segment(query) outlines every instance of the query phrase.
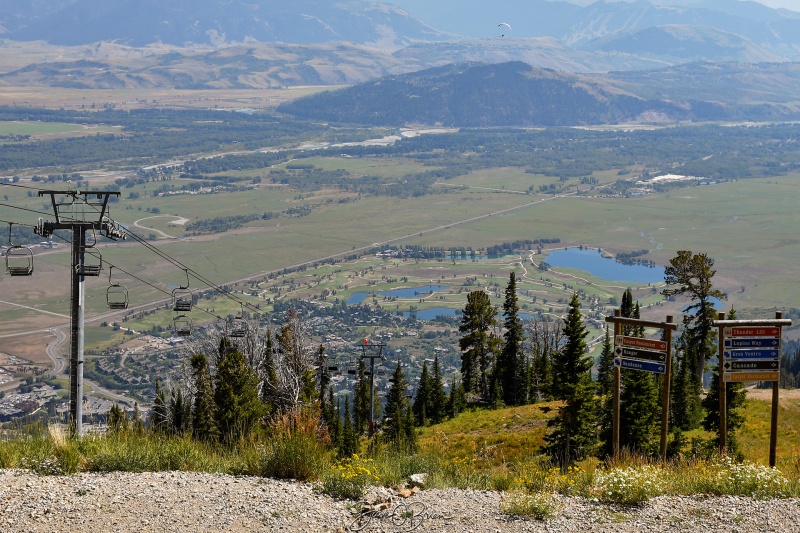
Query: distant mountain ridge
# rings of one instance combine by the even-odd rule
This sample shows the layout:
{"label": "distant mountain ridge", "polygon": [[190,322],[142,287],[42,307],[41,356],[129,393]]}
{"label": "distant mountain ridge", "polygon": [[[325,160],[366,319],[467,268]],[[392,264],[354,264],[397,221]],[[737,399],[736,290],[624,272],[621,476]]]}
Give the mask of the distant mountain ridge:
{"label": "distant mountain ridge", "polygon": [[[738,102],[721,103],[715,100],[685,99],[673,102],[667,94],[654,98],[642,97],[627,89],[635,87],[638,80],[633,77],[625,81],[534,68],[519,61],[499,64],[457,64],[396,76],[390,76],[344,89],[320,93],[281,104],[277,111],[308,119],[345,123],[398,126],[408,124],[419,124],[461,127],[556,126],[571,126],[633,122],[667,122],[683,120],[786,120],[800,117],[798,110],[790,105],[754,105]],[[648,89],[652,93],[657,92],[656,83]]]}
{"label": "distant mountain ridge", "polygon": [[10,30],[2,37],[20,41],[44,40],[52,44],[77,45],[103,41],[113,41],[134,46],[143,46],[156,42],[182,46],[188,44],[215,44],[251,42],[277,42],[309,44],[337,41],[368,43],[395,48],[415,41],[443,38],[443,34],[428,27],[396,6],[352,0],[341,2],[326,0],[191,0],[63,0],[52,8],[37,14],[33,7],[38,0],[2,0],[6,2],[16,1],[32,9],[26,10],[19,6],[0,16],[0,22]]}

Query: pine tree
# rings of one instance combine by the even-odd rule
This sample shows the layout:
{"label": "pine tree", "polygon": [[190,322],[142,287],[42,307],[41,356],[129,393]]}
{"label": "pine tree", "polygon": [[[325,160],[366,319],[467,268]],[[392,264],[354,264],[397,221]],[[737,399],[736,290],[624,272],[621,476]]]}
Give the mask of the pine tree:
{"label": "pine tree", "polygon": [[171,425],[171,432],[177,435],[183,435],[189,424],[189,419],[187,416],[187,405],[181,390],[173,387],[171,393],[170,405],[169,406]]}
{"label": "pine tree", "polygon": [[716,272],[713,268],[715,262],[705,254],[693,254],[689,251],[679,251],[677,256],[670,260],[670,264],[665,269],[665,281],[667,285],[678,285],[678,287],[665,289],[661,292],[664,296],[671,297],[678,295],[689,296],[693,302],[685,308],[684,323],[690,333],[690,337],[698,347],[694,370],[695,378],[702,383],[702,377],[707,359],[713,357],[715,353],[716,328],[712,325],[717,316],[713,300],[726,299],[725,294],[712,286],[712,279]]}
{"label": "pine tree", "polygon": [[153,406],[150,415],[150,428],[152,432],[162,434],[168,432],[171,424],[169,417],[169,409],[167,405],[165,395],[158,379],[156,379],[155,390],[155,396]]}
{"label": "pine tree", "polygon": [[194,397],[192,413],[192,434],[194,438],[203,442],[214,442],[218,437],[218,432],[215,424],[214,407],[215,409],[213,383],[208,368],[208,362],[205,354],[197,353],[191,359],[194,388]]}
{"label": "pine tree", "polygon": [[467,405],[465,392],[461,382],[457,382],[454,377],[451,383],[451,390],[448,399],[447,413],[449,417],[454,418],[465,409]]}
{"label": "pine tree", "polygon": [[[620,414],[620,446],[629,450],[647,454],[653,452],[652,446],[658,412],[658,396],[653,375],[649,372],[629,369],[622,372],[622,384]],[[628,326],[629,336],[643,337],[643,328],[636,326]],[[638,302],[631,307],[630,318],[640,318],[640,310]],[[630,295],[628,299],[632,302],[632,295],[629,288],[626,292]]]}
{"label": "pine tree", "polygon": [[604,341],[603,346],[597,367],[597,379],[596,383],[598,396],[603,397],[612,394],[613,390],[614,354],[614,350],[612,345],[608,326],[606,326]]}
{"label": "pine tree", "polygon": [[503,306],[504,318],[503,348],[498,359],[498,369],[501,388],[501,396],[505,405],[519,405],[525,403],[527,399],[525,394],[524,387],[525,382],[522,345],[523,341],[523,335],[522,322],[518,315],[519,309],[515,272],[510,272],[509,282],[505,291],[505,298]]}
{"label": "pine tree", "polygon": [[333,444],[337,447],[339,446],[339,439],[341,435],[341,423],[339,410],[335,404],[333,387],[331,385],[328,389],[328,393],[327,398],[323,398],[321,402],[321,416],[331,438]]}
{"label": "pine tree", "polygon": [[134,401],[133,421],[132,419],[133,431],[138,435],[142,435],[144,431],[144,427],[139,407],[138,402]]}
{"label": "pine tree", "polygon": [[128,422],[127,414],[115,402],[110,409],[107,416],[107,420],[108,430],[113,433],[122,433],[127,431],[128,427]]}
{"label": "pine tree", "polygon": [[[726,446],[728,455],[741,458],[741,454],[736,436],[738,430],[744,423],[744,417],[739,410],[745,405],[746,393],[743,383],[727,382],[726,387]],[[720,414],[719,409],[720,395],[720,380],[719,365],[714,365],[711,383],[707,396],[701,401],[706,413],[702,424],[705,431],[712,431],[716,433],[713,443],[718,447],[720,443]],[[736,321],[736,311],[732,308],[727,319]]]}
{"label": "pine tree", "polygon": [[446,416],[447,398],[444,389],[438,355],[437,353],[434,358],[433,374],[431,378],[430,406],[427,410],[432,423],[437,424],[443,421]]}
{"label": "pine tree", "polygon": [[349,395],[345,397],[345,407],[343,425],[338,453],[339,457],[350,457],[358,452],[358,436],[353,425],[350,407],[350,399]]}
{"label": "pine tree", "polygon": [[467,393],[475,393],[486,399],[489,394],[489,370],[493,361],[489,340],[491,330],[496,324],[496,318],[497,310],[492,306],[488,295],[482,290],[470,292],[467,298],[467,304],[463,311],[461,324],[458,331],[464,334],[458,343],[462,352],[461,364],[461,372],[464,389]]}
{"label": "pine tree", "polygon": [[262,385],[261,386],[261,397],[262,401],[266,406],[275,407],[276,403],[276,399],[275,395],[278,388],[278,379],[275,364],[275,347],[272,332],[268,330],[267,333],[264,353],[261,364],[260,373]]}
{"label": "pine tree", "polygon": [[600,426],[600,438],[601,444],[600,453],[601,457],[606,456],[610,456],[613,452],[613,395],[614,349],[611,343],[608,326],[606,331],[602,350],[598,364],[598,368],[596,388],[599,399],[598,403],[599,409],[598,418],[598,422]]}
{"label": "pine tree", "polygon": [[249,437],[263,411],[263,405],[259,399],[258,388],[258,377],[252,368],[248,366],[245,356],[237,349],[230,347],[225,353],[218,365],[215,380],[214,396],[216,424],[222,439],[227,444],[232,444]]}
{"label": "pine tree", "polygon": [[416,425],[421,426],[426,425],[429,419],[429,410],[431,405],[432,381],[428,371],[427,361],[423,361],[423,366],[420,374],[419,383],[412,407]]}
{"label": "pine tree", "polygon": [[387,397],[383,430],[387,441],[395,448],[405,451],[413,451],[416,446],[416,435],[413,424],[413,414],[409,400],[406,394],[407,383],[399,362],[392,377],[392,384]]}
{"label": "pine tree", "polygon": [[362,435],[367,428],[370,418],[370,382],[366,375],[366,364],[363,359],[359,359],[356,377],[355,392],[355,396],[353,404],[353,410],[354,430],[357,435]]}
{"label": "pine tree", "polygon": [[547,422],[552,431],[545,436],[545,451],[555,460],[562,465],[568,465],[594,452],[597,444],[595,419],[596,413],[596,403],[591,375],[592,359],[586,355],[586,344],[585,339],[588,333],[581,318],[579,297],[575,293],[569,305],[569,312],[564,321],[564,332],[566,343],[554,359],[553,365],[561,390],[561,398],[565,401],[565,405],[559,409],[557,416]]}

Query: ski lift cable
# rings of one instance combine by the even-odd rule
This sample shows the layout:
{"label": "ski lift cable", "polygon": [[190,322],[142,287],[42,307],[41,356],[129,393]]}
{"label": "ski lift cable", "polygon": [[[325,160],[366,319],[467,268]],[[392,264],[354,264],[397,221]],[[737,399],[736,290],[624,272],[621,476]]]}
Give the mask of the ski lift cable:
{"label": "ski lift cable", "polygon": [[[187,277],[190,274],[198,280],[232,300],[254,312],[260,313],[261,310],[227,290],[211,281],[178,260],[170,256],[147,241],[138,235],[126,228],[125,233],[161,257],[187,273]],[[87,202],[82,197],[80,201],[84,202],[90,207],[97,210],[97,207]],[[108,217],[109,221],[118,224],[109,217]]]}
{"label": "ski lift cable", "polygon": [[[114,264],[108,261],[104,262],[109,265],[110,268],[114,268],[118,270],[126,275],[167,295],[172,296],[171,292],[164,289],[137,276]],[[208,314],[215,318],[223,321],[223,318],[211,312],[201,308],[198,308],[199,310]],[[70,242],[55,233],[54,235],[58,238],[63,240],[66,242]]]}

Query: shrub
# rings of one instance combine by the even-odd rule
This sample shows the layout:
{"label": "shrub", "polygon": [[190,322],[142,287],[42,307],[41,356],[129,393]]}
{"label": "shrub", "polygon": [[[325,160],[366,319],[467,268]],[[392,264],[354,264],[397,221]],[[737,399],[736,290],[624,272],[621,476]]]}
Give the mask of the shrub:
{"label": "shrub", "polygon": [[363,459],[354,454],[351,458],[344,459],[325,473],[323,477],[322,492],[337,498],[356,500],[360,499],[366,492],[368,486],[372,483],[377,483],[379,479],[375,472],[375,465],[371,459]]}
{"label": "shrub", "polygon": [[637,504],[645,501],[661,493],[663,470],[650,466],[630,467],[622,469],[615,469],[596,474],[596,486],[601,498],[606,501],[625,504]]}
{"label": "shrub", "polygon": [[274,419],[271,425],[270,439],[263,449],[264,459],[262,475],[285,479],[294,479],[307,481],[319,479],[328,462],[326,444],[330,441],[320,426],[319,419],[310,409],[296,409],[278,416]]}
{"label": "shrub", "polygon": [[513,492],[505,494],[501,502],[500,507],[503,512],[510,515],[521,516],[529,516],[539,520],[555,517],[560,507],[559,503],[553,493],[543,492],[536,492],[531,494],[522,492]]}

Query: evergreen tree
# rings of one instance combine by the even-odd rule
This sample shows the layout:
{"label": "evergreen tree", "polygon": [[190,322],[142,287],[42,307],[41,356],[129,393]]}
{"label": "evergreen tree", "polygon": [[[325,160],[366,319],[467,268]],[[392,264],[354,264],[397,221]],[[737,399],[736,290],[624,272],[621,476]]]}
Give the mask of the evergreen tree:
{"label": "evergreen tree", "polygon": [[713,288],[711,281],[717,271],[713,269],[714,261],[705,254],[694,254],[687,250],[682,250],[670,260],[669,264],[664,270],[664,282],[674,288],[666,288],[660,292],[669,299],[678,296],[688,296],[692,302],[684,308],[683,325],[686,344],[690,349],[684,350],[683,355],[692,357],[684,363],[691,366],[692,374],[698,385],[694,387],[698,391],[702,389],[706,361],[716,354],[716,330],[713,324],[718,315],[714,307],[714,299],[720,300],[725,298],[725,294],[721,291]]}
{"label": "evergreen tree", "polygon": [[427,361],[423,361],[423,365],[420,376],[417,391],[412,407],[416,425],[423,426],[427,424],[429,417],[429,410],[431,405],[432,381],[428,371]]}
{"label": "evergreen tree", "polygon": [[150,415],[150,429],[155,433],[167,433],[171,425],[168,408],[165,395],[158,379],[156,379],[155,390],[155,396],[153,406]]}
{"label": "evergreen tree", "polygon": [[596,383],[598,396],[603,397],[613,393],[614,352],[613,346],[611,342],[609,330],[608,326],[606,326],[604,341],[603,346],[597,367],[597,379]]}
{"label": "evergreen tree", "polygon": [[353,410],[354,430],[357,435],[362,435],[367,428],[370,418],[370,381],[366,375],[366,365],[364,359],[359,359],[356,377],[355,392],[355,396],[353,404]]}
{"label": "evergreen tree", "polygon": [[187,410],[188,404],[185,402],[183,394],[181,390],[173,387],[171,393],[170,405],[169,406],[171,425],[171,431],[177,435],[183,435],[189,425],[189,416],[187,416]]}
{"label": "evergreen tree", "polygon": [[324,400],[325,394],[328,388],[330,381],[330,375],[328,370],[327,357],[325,354],[325,349],[324,345],[320,344],[317,355],[319,370],[319,385],[318,396],[320,400]]}
{"label": "evergreen tree", "polygon": [[598,368],[596,388],[598,396],[598,404],[599,408],[598,421],[600,428],[600,439],[601,443],[600,456],[610,456],[613,452],[613,397],[614,349],[610,337],[608,325],[607,326],[602,350],[598,364]]}
{"label": "evergreen tree", "polygon": [[[738,440],[736,436],[738,429],[744,424],[744,417],[739,410],[745,406],[746,394],[743,383],[727,382],[726,387],[726,446],[728,454],[741,459],[742,455],[739,449]],[[711,384],[707,396],[701,401],[706,413],[702,425],[705,430],[715,432],[716,436],[712,442],[719,448],[720,438],[720,414],[719,409],[720,395],[720,380],[719,365],[714,365]],[[736,321],[736,311],[732,308],[727,319]]]}
{"label": "evergreen tree", "polygon": [[[652,452],[653,438],[655,433],[657,416],[659,412],[658,405],[658,395],[652,373],[638,370],[629,369],[622,372],[621,379],[622,384],[620,414],[620,446],[629,450],[647,454]],[[628,326],[628,336],[643,337],[645,332],[641,326]],[[640,309],[637,301],[630,309],[630,318],[640,318]],[[628,299],[632,302],[632,295],[629,288],[626,292],[630,295]]]}
{"label": "evergreen tree", "polygon": [[577,294],[573,294],[568,313],[564,321],[564,332],[566,343],[554,359],[553,365],[561,390],[561,397],[566,404],[560,408],[556,417],[547,422],[551,430],[545,437],[545,451],[555,460],[562,465],[568,465],[594,452],[597,443],[595,418],[596,412],[596,404],[591,374],[592,360],[586,354],[586,344],[585,339],[588,334],[580,313],[580,303]]}
{"label": "evergreen tree", "polygon": [[328,389],[328,393],[327,398],[323,398],[321,402],[321,416],[331,438],[333,444],[338,448],[341,435],[341,426],[340,413],[338,408],[335,404],[333,387],[331,385]]}
{"label": "evergreen tree", "polygon": [[350,457],[353,455],[358,453],[358,437],[353,424],[350,407],[350,398],[349,395],[345,397],[345,409],[340,444],[338,451],[339,457]]}
{"label": "evergreen tree", "polygon": [[501,388],[501,395],[503,402],[507,405],[519,405],[525,403],[527,399],[525,394],[524,387],[525,382],[522,345],[523,341],[523,335],[522,322],[518,315],[519,309],[515,273],[511,272],[509,278],[509,282],[505,291],[505,298],[503,306],[504,320],[503,346],[498,361],[497,370]]}
{"label": "evergreen tree", "polygon": [[461,382],[457,382],[454,377],[451,383],[451,390],[448,401],[447,413],[449,417],[454,418],[465,409],[467,405],[465,392]]}
{"label": "evergreen tree", "polygon": [[144,431],[144,427],[138,403],[135,400],[134,405],[133,418],[132,422],[133,426],[133,431],[138,435],[142,435]]}
{"label": "evergreen tree", "polygon": [[409,400],[406,394],[407,383],[399,362],[392,378],[392,384],[387,397],[383,430],[387,441],[395,448],[406,451],[413,451],[416,446],[416,436],[413,424],[413,414]]}
{"label": "evergreen tree", "polygon": [[110,409],[107,416],[107,420],[108,430],[113,433],[121,433],[127,431],[129,423],[126,413],[115,402]]}
{"label": "evergreen tree", "polygon": [[261,383],[261,397],[262,401],[266,406],[275,407],[277,400],[275,396],[278,388],[278,379],[275,364],[275,345],[272,333],[269,329],[267,332],[264,353],[261,363],[260,371]]}
{"label": "evergreen tree", "polygon": [[492,354],[489,341],[491,329],[496,325],[496,318],[497,310],[492,306],[488,295],[482,290],[470,292],[467,298],[467,304],[463,311],[461,324],[458,331],[465,335],[460,339],[459,344],[462,354],[461,363],[462,361],[461,371],[463,387],[467,393],[474,393],[488,399],[489,391],[489,370],[492,363]]}
{"label": "evergreen tree", "polygon": [[427,410],[432,423],[437,424],[443,421],[446,416],[447,398],[444,389],[438,355],[437,353],[434,358],[433,374],[431,378],[430,406]]}
{"label": "evergreen tree", "polygon": [[233,346],[229,346],[218,365],[215,379],[214,396],[216,425],[224,442],[229,445],[249,437],[263,411],[263,405],[259,399],[258,388],[258,377],[252,368],[248,366],[245,356]]}
{"label": "evergreen tree", "polygon": [[195,439],[205,442],[212,442],[217,439],[218,433],[215,423],[214,410],[215,406],[213,384],[208,368],[208,360],[204,354],[198,353],[191,357],[194,388],[194,397],[192,413],[192,434]]}

